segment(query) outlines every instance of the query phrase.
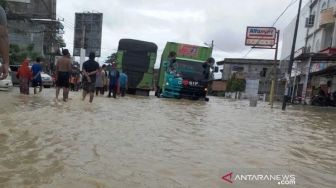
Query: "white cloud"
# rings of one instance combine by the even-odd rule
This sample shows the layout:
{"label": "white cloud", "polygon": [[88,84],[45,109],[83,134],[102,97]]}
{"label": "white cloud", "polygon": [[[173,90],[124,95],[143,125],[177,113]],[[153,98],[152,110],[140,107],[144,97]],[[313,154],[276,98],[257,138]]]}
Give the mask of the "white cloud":
{"label": "white cloud", "polygon": [[[234,0],[210,0],[206,1],[202,0],[172,0],[168,1],[158,0],[101,0],[97,1],[87,0],[58,0],[57,15],[65,18],[65,33],[64,38],[70,50],[72,51],[73,45],[73,29],[75,12],[94,11],[104,13],[103,23],[102,54],[100,61],[102,61],[117,49],[118,43],[121,38],[131,38],[153,42],[157,44],[159,48],[158,55],[158,60],[167,41],[186,43],[197,45],[204,45],[204,42],[210,43],[214,39],[215,45],[215,50],[213,56],[218,60],[222,60],[227,57],[233,57],[242,58],[250,48],[243,45],[244,41],[246,26],[250,25],[263,26],[271,26],[276,18],[292,0],[242,0],[238,1]],[[282,30],[290,21],[295,14],[297,5],[296,3],[283,17],[276,26]],[[273,58],[274,53],[269,50],[254,50],[246,57],[251,58]]]}

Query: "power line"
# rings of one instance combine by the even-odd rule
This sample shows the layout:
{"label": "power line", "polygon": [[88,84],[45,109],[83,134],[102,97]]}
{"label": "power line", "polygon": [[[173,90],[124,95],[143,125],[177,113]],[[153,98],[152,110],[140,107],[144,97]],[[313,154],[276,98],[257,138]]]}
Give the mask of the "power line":
{"label": "power line", "polygon": [[275,26],[275,25],[279,20],[291,6],[297,2],[299,0],[292,0],[292,1],[284,10],[278,17],[273,24],[272,27]]}
{"label": "power line", "polygon": [[216,45],[214,45],[214,48],[216,48],[222,51],[226,51],[225,50],[221,48]]}
{"label": "power line", "polygon": [[72,23],[64,20],[64,23],[68,24],[73,30],[75,27]]}
{"label": "power line", "polygon": [[[58,14],[56,14],[57,16],[61,18],[65,21],[66,19]],[[71,25],[74,26],[74,23],[70,21],[66,21]]]}
{"label": "power line", "polygon": [[64,22],[64,26],[71,30],[75,29],[73,28],[67,24],[65,23]]}
{"label": "power line", "polygon": [[69,29],[74,30],[74,27],[68,23],[67,22],[63,22],[63,24],[69,28]]}
{"label": "power line", "polygon": [[[299,0],[292,0],[287,6],[284,10],[276,19],[272,25],[273,28],[275,25],[279,20],[291,6],[297,2]],[[250,48],[250,50],[242,57],[246,58],[247,56],[248,55],[249,55],[256,45],[254,45],[254,46]]]}
{"label": "power line", "polygon": [[56,13],[57,17],[58,17],[62,19],[63,21],[64,27],[65,25],[68,29],[72,30],[76,29],[75,28],[74,24],[70,21],[65,21],[67,20],[63,17],[57,14]]}

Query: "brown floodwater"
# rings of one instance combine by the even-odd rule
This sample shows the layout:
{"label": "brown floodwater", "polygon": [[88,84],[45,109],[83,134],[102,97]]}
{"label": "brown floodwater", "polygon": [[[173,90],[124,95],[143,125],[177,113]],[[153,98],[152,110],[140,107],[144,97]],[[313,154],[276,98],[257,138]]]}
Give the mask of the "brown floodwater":
{"label": "brown floodwater", "polygon": [[[134,188],[157,188],[165,187],[170,188],[249,187],[253,188],[266,187],[334,188],[336,184],[336,110],[332,108],[323,108],[295,106],[289,106],[286,112],[281,111],[280,107],[270,109],[267,103],[259,103],[257,108],[250,108],[248,101],[236,101],[211,97],[210,102],[161,99],[154,97],[127,96],[123,98],[112,99],[104,97],[96,97],[92,105],[80,99],[80,93],[71,93],[69,103],[54,102],[54,89],[46,89],[39,95],[22,96],[18,94],[18,89],[14,88],[11,92],[0,92],[0,188],[8,188],[112,188],[117,187]],[[229,183],[220,178],[233,169],[258,173],[261,169],[275,173],[284,171],[295,175],[296,185],[280,186],[274,182],[266,183]]]}

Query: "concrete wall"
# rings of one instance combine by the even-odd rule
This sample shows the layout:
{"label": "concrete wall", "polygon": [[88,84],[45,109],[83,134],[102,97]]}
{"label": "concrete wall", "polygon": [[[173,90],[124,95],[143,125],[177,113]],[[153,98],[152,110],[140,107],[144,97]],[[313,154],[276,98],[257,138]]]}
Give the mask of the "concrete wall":
{"label": "concrete wall", "polygon": [[[245,75],[245,79],[250,80],[259,80],[258,89],[258,93],[269,93],[271,85],[271,77],[270,73],[274,65],[270,64],[224,64],[223,79],[224,80],[229,80],[234,72],[234,67],[241,67],[243,70],[243,74]],[[264,68],[268,68],[267,69],[266,77],[260,77],[260,73]]]}
{"label": "concrete wall", "polygon": [[[307,49],[310,49],[310,52],[318,52],[326,48],[331,46],[335,28],[334,26],[329,26],[325,28],[320,28],[321,10],[325,2],[325,8],[334,7],[336,6],[336,0],[320,0],[310,9],[311,2],[310,1],[301,9],[300,19],[296,44],[296,50],[297,50],[303,47],[307,47]],[[285,29],[283,33],[283,42],[282,47],[281,60],[288,60],[290,55],[292,44],[294,32],[296,17],[294,17],[289,24]],[[307,28],[305,26],[305,22],[309,15],[315,15],[315,19],[313,27]],[[282,73],[287,71],[283,69],[288,66],[283,66]]]}
{"label": "concrete wall", "polygon": [[318,52],[326,48],[333,46],[331,41],[335,40],[335,27],[334,25],[330,25],[326,27],[320,27],[321,11],[327,8],[334,7],[334,10],[336,10],[336,1],[334,0],[320,0],[312,7],[311,12],[312,15],[315,15],[315,22],[313,27],[309,28],[307,28],[308,33],[307,40],[307,45],[306,47],[310,49],[310,52]]}
{"label": "concrete wall", "polygon": [[223,80],[229,80],[234,72],[236,71],[232,70],[235,68],[233,67],[241,67],[246,76],[253,75],[259,75],[263,68],[267,68],[268,72],[269,71],[271,70],[273,65],[261,64],[224,64],[223,75]]}
{"label": "concrete wall", "polygon": [[9,36],[10,44],[16,44],[22,47],[27,46],[31,44],[34,44],[34,51],[42,54],[43,50],[44,36],[44,32],[40,32],[45,30],[44,25],[38,25],[34,24],[31,22],[26,22],[21,20],[17,20],[13,21],[9,20],[8,24],[9,26]]}
{"label": "concrete wall", "polygon": [[8,6],[6,9],[8,17],[8,24],[10,44],[16,44],[21,47],[25,47],[31,44],[34,44],[34,51],[44,56],[46,52],[50,52],[51,41],[56,34],[53,30],[54,26],[50,27],[51,22],[47,22],[33,21],[30,19],[56,19],[56,0],[32,0],[23,2],[13,1],[8,2]]}
{"label": "concrete wall", "polygon": [[[281,53],[280,60],[288,59],[290,55],[293,41],[295,25],[296,21],[296,15],[290,22],[288,26],[286,27],[282,33],[283,37]],[[306,19],[309,15],[309,4],[305,4],[301,11],[297,38],[295,51],[305,46],[307,31],[305,27],[305,23]]]}
{"label": "concrete wall", "polygon": [[28,1],[24,1],[26,2],[20,1],[10,1],[9,0],[7,9],[8,18],[10,19],[23,18],[21,17],[30,18],[37,18],[44,19],[42,18],[51,19],[56,19],[56,0],[32,0]]}

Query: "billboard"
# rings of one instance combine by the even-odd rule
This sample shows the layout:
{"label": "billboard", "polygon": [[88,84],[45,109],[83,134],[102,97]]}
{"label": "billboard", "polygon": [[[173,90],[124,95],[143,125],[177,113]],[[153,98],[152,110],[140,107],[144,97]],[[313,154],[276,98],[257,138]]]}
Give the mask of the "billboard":
{"label": "billboard", "polygon": [[6,0],[9,1],[13,2],[26,3],[30,3],[30,0]]}
{"label": "billboard", "polygon": [[272,27],[249,27],[251,26],[247,27],[246,36],[245,45],[250,46],[255,46],[253,47],[260,46],[274,46],[276,42],[276,28]]}
{"label": "billboard", "polygon": [[101,48],[102,32],[102,28],[103,14],[101,13],[76,13],[75,16],[75,24],[74,41],[74,45],[73,56],[80,56],[80,49],[82,48],[86,49],[86,54],[84,55],[88,57],[90,52],[95,52],[97,58],[101,56]]}

